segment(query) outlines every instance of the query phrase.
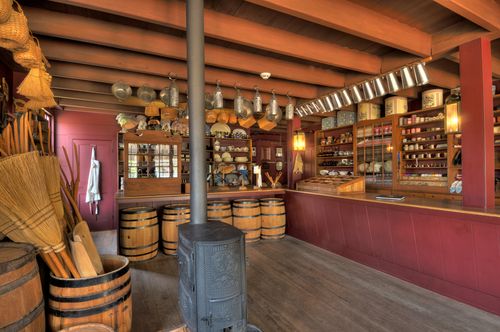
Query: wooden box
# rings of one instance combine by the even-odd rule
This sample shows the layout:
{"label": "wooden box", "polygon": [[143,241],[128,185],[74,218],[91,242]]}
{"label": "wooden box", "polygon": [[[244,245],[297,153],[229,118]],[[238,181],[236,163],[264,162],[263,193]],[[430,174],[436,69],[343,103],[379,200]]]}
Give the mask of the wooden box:
{"label": "wooden box", "polygon": [[296,189],[304,191],[332,194],[351,193],[365,193],[365,178],[362,176],[327,176],[320,176],[314,177],[300,181],[296,184]]}

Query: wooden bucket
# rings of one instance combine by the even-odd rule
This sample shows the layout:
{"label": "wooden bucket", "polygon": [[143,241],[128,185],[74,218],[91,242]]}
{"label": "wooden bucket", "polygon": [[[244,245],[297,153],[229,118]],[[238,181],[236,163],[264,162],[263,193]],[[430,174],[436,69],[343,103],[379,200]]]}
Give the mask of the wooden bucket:
{"label": "wooden bucket", "polygon": [[233,224],[231,204],[229,201],[212,201],[207,203],[207,217],[208,221],[218,221],[231,225]]}
{"label": "wooden bucket", "polygon": [[157,255],[158,251],[159,233],[159,226],[156,209],[148,207],[134,207],[120,210],[120,234],[119,238],[120,242],[120,254],[127,257],[131,261],[141,261],[153,258]]}
{"label": "wooden bucket", "polygon": [[190,206],[187,204],[172,204],[170,205],[165,205],[163,210],[162,231],[162,242],[163,252],[168,255],[176,255],[178,244],[178,226],[181,224],[188,223],[190,220]]}
{"label": "wooden bucket", "polygon": [[285,205],[283,199],[279,198],[266,198],[260,199],[261,217],[262,222],[261,231],[261,239],[282,239],[285,235],[285,230],[286,220]]}
{"label": "wooden bucket", "polygon": [[259,241],[261,233],[261,223],[260,208],[259,201],[255,199],[240,199],[233,201],[233,225],[245,233],[245,240],[247,243]]}
{"label": "wooden bucket", "polygon": [[41,287],[40,276],[38,270],[38,266],[35,259],[35,251],[33,246],[27,244],[9,243],[0,243],[0,331],[31,331],[36,332],[45,330],[44,302]]}
{"label": "wooden bucket", "polygon": [[89,323],[99,323],[109,326],[119,332],[131,332],[132,317],[131,278],[129,268],[129,261],[126,257],[114,255],[101,255],[105,273],[95,277],[76,279],[64,279],[50,275],[49,287],[48,321],[52,330],[56,331],[77,325]]}

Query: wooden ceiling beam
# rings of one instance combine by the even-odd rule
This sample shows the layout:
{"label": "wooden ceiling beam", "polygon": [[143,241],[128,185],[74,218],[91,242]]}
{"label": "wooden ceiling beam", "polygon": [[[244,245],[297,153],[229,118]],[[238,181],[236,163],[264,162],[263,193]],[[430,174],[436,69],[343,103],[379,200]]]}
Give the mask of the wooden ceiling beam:
{"label": "wooden ceiling beam", "polygon": [[[165,87],[166,78],[158,76],[128,72],[120,70],[76,64],[55,61],[51,61],[52,66],[49,71],[54,77],[73,79],[96,82],[112,84],[118,81],[126,82],[133,87],[138,87],[146,84],[154,89],[158,91]],[[231,88],[222,88],[224,98],[230,100],[234,99],[236,95],[235,89]],[[241,95],[250,100],[253,100],[254,91],[240,89]],[[177,84],[181,93],[187,92],[187,82],[182,80],[177,80]],[[285,106],[289,100],[284,96],[277,95],[278,102],[281,106]],[[272,94],[262,92],[261,95],[265,104],[270,100]],[[214,84],[205,86],[207,92],[213,92],[215,88]],[[291,102],[295,102],[294,97]]]}
{"label": "wooden ceiling beam", "polygon": [[128,98],[122,102],[112,95],[98,94],[90,92],[73,91],[64,89],[52,88],[52,90],[56,98],[72,99],[77,100],[85,101],[102,103],[107,104],[114,104],[119,105],[132,106],[144,108],[146,105],[146,103],[137,97],[133,96]]}
{"label": "wooden ceiling beam", "polygon": [[[99,46],[53,39],[40,38],[40,42],[45,55],[48,59],[96,66],[167,77],[171,72],[176,74],[177,78],[187,80],[187,67],[184,61],[172,60],[160,57],[130,52]],[[237,83],[242,88],[251,90],[257,85],[261,91],[271,92],[275,90],[278,94],[284,95],[288,92],[293,96],[304,98],[315,98],[318,94],[318,88],[312,85],[272,78],[264,81],[260,76],[210,67],[205,67],[205,79],[207,83],[215,84],[220,81],[221,86],[232,87]],[[165,85],[168,85],[168,80],[165,80]]]}
{"label": "wooden ceiling beam", "polygon": [[433,0],[438,4],[476,24],[490,31],[496,31],[500,30],[500,2],[493,0]]}
{"label": "wooden ceiling beam", "polygon": [[433,58],[440,58],[455,50],[458,46],[481,37],[488,38],[492,40],[496,39],[500,37],[500,29],[492,32],[487,31],[468,21],[462,21],[451,26],[433,35],[433,39],[432,54]]}
{"label": "wooden ceiling beam", "polygon": [[[380,69],[381,59],[375,55],[351,49],[335,44],[310,38],[283,30],[222,13],[212,10],[204,9],[205,32],[206,36],[260,49],[297,58],[342,68],[373,74],[378,73]],[[104,12],[115,14],[181,30],[186,30],[186,3],[181,1],[143,0],[139,7],[136,0],[122,0],[118,2],[111,0],[57,0],[56,2],[89,8]]]}
{"label": "wooden ceiling beam", "polygon": [[53,77],[51,87],[53,89],[57,89],[70,91],[83,92],[98,94],[111,95],[111,86],[110,84],[81,80],[67,78],[57,77]]}
{"label": "wooden ceiling beam", "polygon": [[[63,38],[112,47],[186,61],[186,39],[167,35],[162,33],[79,16],[55,12],[43,9],[25,6],[23,9],[29,20],[31,30],[38,34]],[[336,87],[343,86],[344,82],[344,75],[332,70],[292,62],[236,50],[206,43],[205,48],[205,63],[212,66],[256,74],[266,71],[272,72],[273,77],[313,84]]]}
{"label": "wooden ceiling beam", "polygon": [[101,110],[115,113],[119,113],[123,112],[125,113],[140,114],[144,114],[144,107],[139,107],[124,105],[120,105],[105,103],[101,103],[97,102],[80,100],[74,99],[61,98],[57,98],[58,104],[64,108],[68,107],[88,109],[97,110]]}
{"label": "wooden ceiling beam", "polygon": [[[492,55],[491,61],[492,63],[492,76],[495,78],[500,78],[500,59]],[[448,55],[447,58],[448,59],[456,63],[460,63],[460,61],[459,52],[455,52]]]}
{"label": "wooden ceiling beam", "polygon": [[432,39],[430,35],[424,32],[378,12],[346,0],[315,0],[312,6],[310,2],[301,0],[246,0],[246,1],[318,24],[385,45],[420,56],[429,56],[431,52],[431,45]]}

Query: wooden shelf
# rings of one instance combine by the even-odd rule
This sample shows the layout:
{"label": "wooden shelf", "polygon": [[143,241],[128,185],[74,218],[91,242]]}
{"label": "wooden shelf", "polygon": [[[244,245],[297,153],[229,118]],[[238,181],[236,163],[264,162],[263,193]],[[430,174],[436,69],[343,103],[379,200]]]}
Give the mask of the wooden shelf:
{"label": "wooden shelf", "polygon": [[403,145],[408,144],[421,143],[425,144],[429,143],[446,142],[447,140],[447,138],[442,138],[442,139],[424,140],[416,141],[412,141],[402,142]]}
{"label": "wooden shelf", "polygon": [[328,147],[337,146],[348,145],[352,145],[353,143],[354,142],[349,142],[347,143],[336,143],[330,144],[318,145],[318,148]]}
{"label": "wooden shelf", "polygon": [[434,169],[448,169],[448,167],[402,167],[402,169],[409,170],[417,170]]}
{"label": "wooden shelf", "polygon": [[[402,153],[405,154],[414,154],[420,152],[425,152],[440,151],[447,150],[447,148],[436,148],[432,149],[425,149],[411,150],[403,150]],[[500,144],[499,145],[500,147]]]}
{"label": "wooden shelf", "polygon": [[319,168],[353,168],[353,165],[344,165],[330,166],[326,166],[318,165]]}
{"label": "wooden shelf", "polygon": [[328,129],[322,130],[318,130],[318,132],[320,132],[324,133],[324,132],[340,130],[351,129],[353,128],[353,125],[348,125],[346,126],[342,126]]}
{"label": "wooden shelf", "polygon": [[431,124],[440,122],[444,122],[444,117],[443,119],[439,119],[430,121],[421,122],[412,124],[402,125],[398,126],[401,128],[406,128],[417,127],[419,126]]}
{"label": "wooden shelf", "polygon": [[326,159],[340,159],[353,158],[353,155],[349,155],[351,156],[317,156],[317,158]]}
{"label": "wooden shelf", "polygon": [[417,133],[405,134],[401,134],[402,137],[409,137],[413,136],[426,135],[439,134],[444,133],[444,129],[440,130],[432,131],[426,131]]}
{"label": "wooden shelf", "polygon": [[425,114],[425,113],[434,112],[440,110],[444,110],[444,105],[441,105],[441,106],[418,110],[401,114],[401,117],[406,117],[414,115]]}

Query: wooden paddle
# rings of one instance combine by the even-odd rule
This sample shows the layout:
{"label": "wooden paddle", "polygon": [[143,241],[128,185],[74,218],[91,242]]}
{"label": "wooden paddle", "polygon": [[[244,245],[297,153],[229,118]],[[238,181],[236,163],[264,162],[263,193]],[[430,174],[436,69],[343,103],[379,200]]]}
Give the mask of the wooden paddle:
{"label": "wooden paddle", "polygon": [[73,233],[73,238],[79,237],[89,257],[95,271],[99,274],[103,274],[104,271],[100,256],[92,238],[89,227],[86,221],[81,221],[74,226]]}
{"label": "wooden paddle", "polygon": [[90,277],[97,276],[97,273],[93,265],[90,257],[86,250],[82,240],[79,235],[73,235],[73,241],[69,241],[70,243],[73,260],[74,261],[79,273],[80,273],[81,277]]}

